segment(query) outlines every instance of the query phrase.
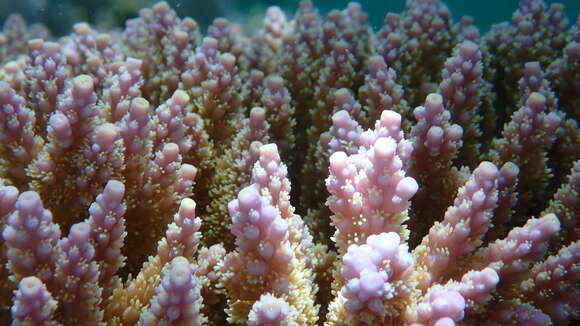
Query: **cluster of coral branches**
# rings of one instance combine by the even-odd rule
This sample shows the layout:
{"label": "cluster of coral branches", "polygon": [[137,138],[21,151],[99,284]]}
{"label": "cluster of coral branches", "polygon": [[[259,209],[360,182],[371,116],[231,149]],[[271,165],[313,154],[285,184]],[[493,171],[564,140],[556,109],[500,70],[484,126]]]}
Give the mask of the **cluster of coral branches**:
{"label": "cluster of coral branches", "polygon": [[249,37],[240,26],[218,17],[203,35],[193,18],[181,18],[164,2],[143,10],[121,30],[102,31],[78,22],[70,35],[54,39],[42,26],[28,26],[17,14],[8,18],[0,35],[0,323],[16,325],[440,325],[565,325],[580,316],[580,247],[578,218],[580,213],[580,20],[568,22],[562,5],[545,6],[541,0],[522,0],[510,23],[497,24],[483,36],[468,16],[453,24],[448,8],[439,0],[409,0],[402,14],[388,13],[380,30],[372,31],[360,4],[355,3],[322,17],[310,1],[304,0],[291,20],[277,7],[268,8],[261,29]]}

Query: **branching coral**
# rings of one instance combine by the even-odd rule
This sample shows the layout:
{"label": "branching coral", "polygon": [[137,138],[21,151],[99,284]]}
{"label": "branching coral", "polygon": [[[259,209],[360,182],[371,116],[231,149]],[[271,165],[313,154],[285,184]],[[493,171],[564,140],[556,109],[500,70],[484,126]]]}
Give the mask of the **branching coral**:
{"label": "branching coral", "polygon": [[580,252],[578,218],[580,214],[580,129],[578,123],[580,17],[569,29],[561,4],[547,8],[540,0],[522,0],[510,24],[499,24],[482,36],[468,16],[454,25],[449,10],[440,0],[408,0],[403,14],[387,14],[382,29],[373,33],[360,4],[354,3],[323,18],[309,0],[303,0],[293,20],[276,7],[268,8],[261,30],[247,38],[238,24],[217,17],[204,36],[192,18],[181,18],[163,1],[126,22],[125,29],[99,33],[86,23],[76,23],[70,35],[54,40],[41,26],[29,26],[17,15],[9,16],[0,36],[0,323],[16,325],[413,325],[564,325],[580,317]]}

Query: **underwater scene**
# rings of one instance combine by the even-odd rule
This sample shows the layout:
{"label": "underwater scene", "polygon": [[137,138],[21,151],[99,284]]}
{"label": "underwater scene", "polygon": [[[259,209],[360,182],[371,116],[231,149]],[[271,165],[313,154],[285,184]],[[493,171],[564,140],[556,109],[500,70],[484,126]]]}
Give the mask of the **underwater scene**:
{"label": "underwater scene", "polygon": [[501,1],[418,0],[396,1],[303,1],[0,0],[0,325],[27,326],[188,326],[192,325],[319,326],[513,326],[574,325],[580,316],[580,1],[505,0]]}

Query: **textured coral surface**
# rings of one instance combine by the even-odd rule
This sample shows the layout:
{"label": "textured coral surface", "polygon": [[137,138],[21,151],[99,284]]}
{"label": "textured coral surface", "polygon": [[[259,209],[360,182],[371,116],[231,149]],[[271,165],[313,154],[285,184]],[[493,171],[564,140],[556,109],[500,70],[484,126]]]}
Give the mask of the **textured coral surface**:
{"label": "textured coral surface", "polygon": [[217,17],[204,34],[193,18],[179,17],[166,2],[143,9],[120,30],[102,31],[81,22],[74,25],[72,34],[54,39],[43,26],[29,25],[17,14],[7,18],[0,36],[0,324],[25,325],[409,325],[567,325],[580,318],[580,244],[578,219],[580,215],[580,19],[569,23],[560,4],[545,5],[541,0],[521,0],[511,22],[498,24],[482,36],[469,16],[455,23],[446,5],[438,0],[408,0],[404,13],[386,13],[383,27],[373,32],[361,5],[354,2],[323,17],[309,0],[303,0],[292,19],[276,6],[267,9],[261,29],[249,36],[241,25]]}

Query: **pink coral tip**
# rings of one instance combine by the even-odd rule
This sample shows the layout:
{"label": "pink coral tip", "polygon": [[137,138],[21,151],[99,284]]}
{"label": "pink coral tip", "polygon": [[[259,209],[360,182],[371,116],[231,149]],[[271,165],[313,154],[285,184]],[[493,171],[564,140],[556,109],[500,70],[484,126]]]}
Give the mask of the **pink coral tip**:
{"label": "pink coral tip", "polygon": [[471,41],[465,41],[460,44],[459,50],[460,52],[460,56],[464,58],[471,58],[475,56],[479,50],[479,46],[473,42]]}
{"label": "pink coral tip", "polygon": [[110,123],[106,123],[97,127],[95,137],[95,143],[100,147],[99,151],[107,148],[114,142],[117,137],[118,133],[116,126]]}
{"label": "pink coral tip", "polygon": [[92,78],[88,75],[80,75],[76,77],[75,77],[73,81],[73,87],[75,95],[80,97],[82,98],[89,97],[92,93],[94,90],[94,83]]}
{"label": "pink coral tip", "polygon": [[111,180],[109,181],[108,181],[103,192],[113,196],[117,198],[122,198],[124,195],[125,190],[125,186],[121,181],[115,180]]}
{"label": "pink coral tip", "polygon": [[397,127],[401,125],[401,120],[402,118],[400,114],[394,111],[390,110],[384,110],[381,114],[380,120],[383,125],[388,126],[395,126]]}
{"label": "pink coral tip", "polygon": [[419,186],[415,179],[411,177],[406,177],[401,180],[398,183],[396,187],[396,192],[399,197],[405,200],[408,200],[415,195],[415,194],[418,190]]}
{"label": "pink coral tip", "polygon": [[178,212],[179,216],[191,217],[195,217],[195,213],[196,205],[195,201],[189,198],[185,198],[181,200],[181,201]]}
{"label": "pink coral tip", "polygon": [[268,161],[275,161],[279,160],[278,148],[276,144],[272,143],[271,144],[267,144],[260,147],[259,152],[260,150],[260,158],[261,160],[265,159]]}
{"label": "pink coral tip", "polygon": [[375,143],[374,148],[374,152],[378,159],[383,160],[388,160],[392,159],[397,149],[397,145],[394,139],[390,138],[383,138],[385,137],[377,139]]}

